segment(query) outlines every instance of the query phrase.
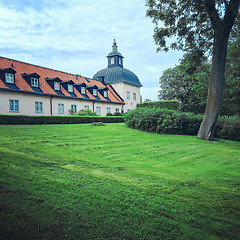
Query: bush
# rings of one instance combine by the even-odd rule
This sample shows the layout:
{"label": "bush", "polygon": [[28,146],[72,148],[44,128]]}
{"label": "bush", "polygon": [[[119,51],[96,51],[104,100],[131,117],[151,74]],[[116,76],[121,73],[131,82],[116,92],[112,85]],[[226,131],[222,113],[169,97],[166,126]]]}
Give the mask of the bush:
{"label": "bush", "polygon": [[122,116],[124,115],[120,112],[116,112],[112,115],[115,116]]}
{"label": "bush", "polygon": [[96,112],[91,110],[92,109],[84,109],[83,111],[83,109],[79,111],[78,114],[78,115],[83,116],[97,116],[97,113]]}
{"label": "bush", "polygon": [[113,116],[113,114],[111,113],[107,113],[106,116]]}
{"label": "bush", "polygon": [[235,116],[229,117],[225,116],[219,118],[216,129],[216,133],[215,135],[216,137],[226,139],[240,141],[240,118],[239,116]]}
{"label": "bush", "polygon": [[91,123],[95,122],[112,123],[119,123],[124,122],[123,118],[121,117],[110,117],[90,116],[80,116],[76,115],[72,116],[34,116],[14,115],[0,115],[0,124],[3,125],[27,125],[48,124],[74,124]]}
{"label": "bush", "polygon": [[[203,116],[201,115],[195,115],[192,113],[181,113],[173,110],[157,108],[137,108],[129,112],[124,115],[125,124],[129,127],[146,131],[152,132],[172,134],[197,135],[198,130],[200,126]],[[225,117],[223,118],[219,118],[216,129],[215,136],[219,138],[240,141],[240,117]]]}
{"label": "bush", "polygon": [[161,108],[174,110],[178,110],[179,108],[179,101],[177,100],[163,100],[165,101],[149,102],[141,103],[137,104],[137,107],[146,108],[144,107],[151,108]]}

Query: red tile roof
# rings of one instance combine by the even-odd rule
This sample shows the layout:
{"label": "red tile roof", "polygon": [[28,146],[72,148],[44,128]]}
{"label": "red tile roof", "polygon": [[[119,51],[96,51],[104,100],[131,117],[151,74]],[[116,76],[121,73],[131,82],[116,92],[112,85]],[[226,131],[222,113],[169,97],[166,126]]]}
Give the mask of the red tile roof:
{"label": "red tile roof", "polygon": [[[2,57],[0,57],[0,69],[9,68],[10,67],[16,71],[15,78],[15,83],[18,88],[22,91],[26,92],[35,93],[33,89],[22,76],[23,73],[29,74],[36,73],[40,76],[39,81],[39,86],[43,93],[43,94],[58,95],[52,88],[45,80],[45,78],[54,78],[58,77],[63,81],[71,80],[75,83],[84,83],[88,86],[95,85],[99,88],[108,87],[108,97],[111,102],[117,103],[124,104],[123,100],[115,91],[110,84],[104,84],[100,81],[95,80],[72,74],[67,73],[60,71],[55,70],[30,64]],[[89,99],[99,101],[106,102],[107,100],[98,92],[98,99],[93,96],[87,89],[86,94]],[[74,92],[77,98],[84,99],[84,97],[74,86]],[[0,89],[10,89],[4,84],[4,80],[0,78]],[[65,97],[71,97],[71,96],[61,85],[61,90]]]}

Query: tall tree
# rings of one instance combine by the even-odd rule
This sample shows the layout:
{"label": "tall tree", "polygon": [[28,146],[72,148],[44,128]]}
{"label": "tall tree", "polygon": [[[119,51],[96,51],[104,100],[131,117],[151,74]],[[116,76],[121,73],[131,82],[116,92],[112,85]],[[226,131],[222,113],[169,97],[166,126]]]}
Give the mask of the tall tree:
{"label": "tall tree", "polygon": [[[179,49],[190,52],[211,53],[212,57],[211,76],[209,85],[207,103],[203,120],[198,133],[199,138],[212,141],[219,113],[224,91],[225,77],[225,69],[227,50],[228,38],[236,17],[239,10],[239,4],[240,0],[154,0],[148,0],[147,3],[148,8],[147,12],[147,16],[151,17],[154,23],[156,24],[154,37],[155,41],[158,46],[157,51],[161,50],[168,51],[169,47],[173,49]],[[167,46],[166,38],[170,38],[171,37],[176,37],[176,41]],[[163,22],[164,26],[159,25]]]}
{"label": "tall tree", "polygon": [[208,88],[208,84],[210,76],[210,65],[206,58],[207,57],[201,57],[199,61],[196,62],[194,56],[187,54],[185,54],[179,64],[174,67],[175,68],[170,68],[164,71],[160,79],[160,89],[158,97],[163,100],[177,99],[181,104],[181,110],[186,112],[190,112],[199,113],[203,114],[206,104],[207,92]]}

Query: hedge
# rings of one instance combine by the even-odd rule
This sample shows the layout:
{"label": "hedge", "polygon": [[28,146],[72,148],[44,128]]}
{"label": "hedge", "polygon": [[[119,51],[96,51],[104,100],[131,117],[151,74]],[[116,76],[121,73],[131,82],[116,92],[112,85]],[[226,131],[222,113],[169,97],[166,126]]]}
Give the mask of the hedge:
{"label": "hedge", "polygon": [[0,115],[0,125],[24,125],[51,124],[76,124],[91,123],[95,122],[112,123],[119,123],[124,122],[123,118],[121,117],[104,117],[86,116],[82,117],[82,116],[52,116],[35,116],[15,115]]}
{"label": "hedge", "polygon": [[[159,133],[174,134],[193,135],[197,135],[198,130],[202,121],[203,115],[195,115],[192,113],[181,113],[173,110],[156,108],[137,108],[129,112],[124,115],[125,124],[129,127],[146,131]],[[219,119],[216,128],[215,137],[223,139],[233,140],[240,141],[240,117],[224,117]]]}
{"label": "hedge", "polygon": [[137,107],[142,108],[161,108],[174,110],[178,110],[179,108],[179,101],[177,100],[163,100],[165,101],[149,102],[141,103],[137,104]]}

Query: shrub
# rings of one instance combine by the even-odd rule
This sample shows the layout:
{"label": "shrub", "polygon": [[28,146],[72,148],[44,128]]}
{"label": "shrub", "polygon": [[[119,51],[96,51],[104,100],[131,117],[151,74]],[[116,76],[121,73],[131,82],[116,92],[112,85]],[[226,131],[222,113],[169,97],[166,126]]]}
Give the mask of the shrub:
{"label": "shrub", "polygon": [[[129,112],[124,115],[125,124],[129,127],[151,132],[163,133],[172,134],[197,135],[198,130],[200,126],[203,116],[201,115],[195,115],[192,113],[181,113],[173,110],[157,108],[137,108]],[[216,129],[215,136],[219,138],[240,141],[240,117],[223,117],[219,119]]]}
{"label": "shrub", "polygon": [[90,116],[80,116],[76,115],[72,116],[34,116],[14,115],[0,115],[0,124],[3,125],[22,125],[29,124],[27,125],[44,124],[74,124],[91,123],[95,122],[112,123],[119,123],[124,122],[123,118],[121,117],[110,117]]}
{"label": "shrub", "polygon": [[69,108],[69,112],[72,116],[73,115],[75,114],[72,108],[70,110]]}
{"label": "shrub", "polygon": [[111,113],[107,113],[106,116],[113,116],[113,114]]}
{"label": "shrub", "polygon": [[137,104],[137,107],[146,108],[146,107],[149,108],[161,108],[174,110],[178,110],[179,108],[179,101],[177,100],[163,100],[165,101],[149,102],[141,103]]}
{"label": "shrub", "polygon": [[92,109],[84,109],[83,111],[83,109],[79,111],[78,114],[78,115],[83,116],[97,116],[97,113],[96,112],[91,110]]}
{"label": "shrub", "polygon": [[122,116],[124,115],[120,112],[116,112],[112,115],[115,116]]}
{"label": "shrub", "polygon": [[216,137],[226,139],[240,141],[240,117],[238,116],[233,116],[231,117],[225,116],[219,118],[216,129]]}

